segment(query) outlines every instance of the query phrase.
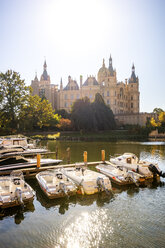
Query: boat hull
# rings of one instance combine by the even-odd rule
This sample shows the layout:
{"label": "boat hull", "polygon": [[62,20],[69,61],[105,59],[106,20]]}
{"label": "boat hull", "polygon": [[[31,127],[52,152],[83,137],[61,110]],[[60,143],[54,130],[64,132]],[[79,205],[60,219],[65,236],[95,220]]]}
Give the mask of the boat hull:
{"label": "boat hull", "polygon": [[111,188],[111,183],[108,177],[100,173],[86,169],[87,170],[77,170],[74,168],[72,168],[68,170],[64,170],[63,173],[69,178],[78,186],[79,190],[78,189],[78,194],[82,194],[91,195],[100,192],[107,191],[111,191],[112,187]]}
{"label": "boat hull", "polygon": [[[65,175],[60,174],[61,179],[58,178],[58,172],[55,172],[53,175],[52,173],[48,176],[50,177],[49,180],[44,175],[48,172],[44,171],[46,172],[41,172],[36,175],[36,178],[39,184],[41,189],[44,193],[49,199],[53,199],[71,196],[76,194],[77,192],[77,188],[74,183],[66,179]],[[60,185],[64,185],[62,187],[61,189]]]}

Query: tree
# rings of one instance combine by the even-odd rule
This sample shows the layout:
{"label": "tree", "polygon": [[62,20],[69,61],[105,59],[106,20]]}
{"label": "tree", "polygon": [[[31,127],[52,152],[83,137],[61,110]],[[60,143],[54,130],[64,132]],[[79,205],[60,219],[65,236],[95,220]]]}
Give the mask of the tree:
{"label": "tree", "polygon": [[63,118],[66,119],[70,119],[70,113],[69,113],[64,109],[58,109],[60,110],[56,110],[55,113],[59,115]]}
{"label": "tree", "polygon": [[154,108],[153,113],[156,113],[158,115],[162,112],[164,111],[160,108]]}
{"label": "tree", "polygon": [[95,95],[95,99],[92,105],[94,116],[95,130],[107,130],[114,129],[116,127],[116,123],[115,122],[113,113],[111,109],[106,105],[102,96],[98,93]]}
{"label": "tree", "polygon": [[54,114],[54,112],[52,108],[52,105],[47,101],[49,100],[43,100],[37,95],[33,96],[30,96],[29,99],[28,104],[24,106],[22,110],[21,117],[20,126],[25,130],[31,129],[31,130],[35,129],[50,128],[55,128],[56,126],[59,122],[60,118],[58,115],[59,114]]}
{"label": "tree", "polygon": [[57,124],[57,126],[60,130],[64,131],[68,131],[71,130],[72,126],[71,124],[71,120],[67,119],[61,118],[59,122],[59,124]]}
{"label": "tree", "polygon": [[71,115],[71,119],[74,127],[76,130],[93,130],[94,128],[93,118],[92,107],[90,101],[88,97],[86,97],[82,99],[77,99],[79,100],[75,101],[72,107]]}
{"label": "tree", "polygon": [[5,73],[0,73],[0,111],[1,123],[0,125],[6,128],[6,127],[17,128],[17,126],[22,108],[27,103],[30,92],[30,87],[25,86],[24,80],[21,80],[20,76],[17,72],[10,70],[9,70]]}
{"label": "tree", "polygon": [[106,105],[105,105],[104,101],[102,97],[98,92],[95,97],[95,101],[92,103],[90,103],[90,100],[86,97],[82,99],[77,100],[73,105],[71,113],[71,118],[73,125],[74,126],[76,130],[86,130],[90,131],[95,130],[93,131],[102,130],[107,130],[114,129],[116,125],[115,126],[115,122],[112,110]]}
{"label": "tree", "polygon": [[156,108],[154,109],[155,111],[156,114],[157,112],[158,118],[157,122],[154,118],[151,118],[150,123],[152,127],[158,127],[159,129],[159,131],[164,131],[165,127],[165,111],[164,111],[161,109]]}

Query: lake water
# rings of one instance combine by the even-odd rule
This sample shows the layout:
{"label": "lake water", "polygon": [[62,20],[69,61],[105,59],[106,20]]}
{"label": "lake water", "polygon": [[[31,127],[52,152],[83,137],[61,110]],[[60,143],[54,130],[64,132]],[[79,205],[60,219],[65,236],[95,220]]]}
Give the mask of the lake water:
{"label": "lake water", "polygon": [[[35,189],[36,195],[33,203],[23,209],[19,208],[9,209],[0,213],[0,248],[70,248],[92,248],[96,247],[101,248],[121,248],[125,247],[130,248],[146,248],[165,247],[165,179],[161,179],[161,183],[156,183],[150,184],[143,188],[133,187],[129,187],[122,189],[113,187],[113,195],[99,194],[91,196],[76,196],[69,199],[53,200],[49,200],[44,196],[39,187],[35,179],[27,181]],[[53,152],[58,146],[58,155],[66,164],[67,158],[66,148],[70,147],[71,153],[71,163],[79,162],[83,160],[83,152],[88,151],[88,161],[97,161],[101,160],[101,149],[105,150],[107,161],[110,155],[119,154],[126,152],[133,152],[142,159],[154,162],[158,162],[161,170],[165,171],[165,143],[161,142],[145,142],[141,143],[137,142],[62,142],[50,141],[41,143],[46,146]],[[55,158],[55,155],[50,156]]]}

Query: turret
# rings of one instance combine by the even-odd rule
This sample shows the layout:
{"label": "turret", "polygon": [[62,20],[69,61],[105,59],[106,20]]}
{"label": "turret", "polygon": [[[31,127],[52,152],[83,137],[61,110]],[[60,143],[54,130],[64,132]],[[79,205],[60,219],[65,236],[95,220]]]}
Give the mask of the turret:
{"label": "turret", "polygon": [[60,90],[62,91],[63,90],[63,86],[62,79],[61,77],[60,86]]}
{"label": "turret", "polygon": [[83,76],[81,74],[80,77],[80,89],[82,86]]}
{"label": "turret", "polygon": [[110,54],[109,63],[109,68],[108,68],[110,72],[110,76],[114,76],[114,72],[112,64],[112,58]]}

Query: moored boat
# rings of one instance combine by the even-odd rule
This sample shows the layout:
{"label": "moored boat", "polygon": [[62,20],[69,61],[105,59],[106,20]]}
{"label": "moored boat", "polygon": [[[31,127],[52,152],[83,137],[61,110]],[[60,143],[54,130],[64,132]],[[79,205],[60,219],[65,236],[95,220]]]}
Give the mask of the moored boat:
{"label": "moored boat", "polygon": [[[3,159],[0,160],[0,171],[5,171],[17,169],[29,168],[33,167],[37,167],[37,159],[31,159],[20,156],[13,156],[11,157],[10,157]],[[58,165],[62,160],[57,159],[41,158],[40,163],[40,167],[45,166]]]}
{"label": "moored boat", "polygon": [[25,182],[24,179],[23,175],[21,171],[14,171],[9,175],[11,176],[1,176],[0,179],[0,206],[1,208],[5,208],[22,205],[26,204],[32,201],[33,201],[35,193],[34,192],[30,185]]}
{"label": "moored boat", "polygon": [[49,170],[43,171],[37,174],[36,177],[37,180],[41,188],[46,195],[49,199],[59,198],[67,196],[75,195],[77,191],[77,188],[73,181],[67,178],[60,170],[56,169],[52,170]]}
{"label": "moored boat", "polygon": [[44,154],[48,152],[48,150],[43,148],[39,148],[35,147],[35,145],[31,143],[29,144],[26,137],[8,137],[4,138],[0,138],[0,158],[3,158],[15,155],[31,156],[39,153],[42,154]]}
{"label": "moored boat", "polygon": [[111,191],[111,183],[108,177],[102,174],[82,167],[73,167],[71,168],[63,169],[62,172],[64,174],[69,178],[77,185],[79,189],[78,193],[90,195],[95,193],[104,191],[108,192]]}
{"label": "moored boat", "polygon": [[145,176],[146,178],[161,177],[159,176],[165,177],[165,173],[164,173],[159,169],[158,164],[153,163],[146,161],[139,160],[137,156],[135,154],[131,153],[124,153],[124,154],[119,156],[113,157],[110,158],[110,162],[112,165],[116,165],[119,167],[123,167],[127,169]]}
{"label": "moored boat", "polygon": [[96,169],[100,172],[109,177],[112,182],[116,184],[121,186],[124,185],[136,184],[136,186],[140,186],[139,185],[144,183],[146,177],[132,171],[125,169],[127,168],[122,167],[118,168],[117,166],[110,164],[100,164],[96,166]]}

